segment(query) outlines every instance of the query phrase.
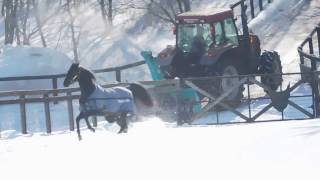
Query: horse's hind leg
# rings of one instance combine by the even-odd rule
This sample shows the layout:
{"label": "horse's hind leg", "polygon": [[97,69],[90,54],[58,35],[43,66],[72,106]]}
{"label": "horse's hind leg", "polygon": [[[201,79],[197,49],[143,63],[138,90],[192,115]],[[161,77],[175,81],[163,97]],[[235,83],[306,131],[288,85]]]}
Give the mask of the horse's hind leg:
{"label": "horse's hind leg", "polygon": [[85,119],[88,129],[92,131],[93,132],[95,132],[95,130],[91,125],[88,119],[88,117],[85,118]]}
{"label": "horse's hind leg", "polygon": [[120,127],[120,129],[118,133],[127,133],[128,129],[127,120],[127,113],[121,113],[119,120],[118,119],[117,123]]}
{"label": "horse's hind leg", "polygon": [[80,140],[82,140],[82,137],[80,131],[80,121],[83,117],[83,113],[82,112],[77,116],[76,120],[77,132],[79,141]]}

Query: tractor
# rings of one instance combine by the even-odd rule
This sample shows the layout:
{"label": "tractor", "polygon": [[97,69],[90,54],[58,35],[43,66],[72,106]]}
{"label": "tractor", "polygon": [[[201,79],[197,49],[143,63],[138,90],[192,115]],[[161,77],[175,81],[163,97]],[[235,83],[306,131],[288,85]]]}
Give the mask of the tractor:
{"label": "tractor", "polygon": [[[240,34],[236,25],[236,19],[234,16],[233,9],[223,8],[216,8],[207,10],[187,12],[176,15],[176,23],[173,32],[176,38],[176,46],[168,46],[152,59],[157,65],[163,75],[163,79],[181,78],[208,77],[223,77],[211,81],[199,82],[199,86],[217,97],[231,88],[235,89],[224,99],[234,106],[238,105],[243,97],[244,85],[234,88],[234,84],[240,81],[240,75],[257,74],[261,74],[261,82],[272,90],[276,90],[282,83],[282,68],[280,58],[277,52],[273,51],[265,51],[261,54],[260,42],[259,37],[249,32],[246,14],[246,5],[241,0],[241,15],[242,33]],[[227,76],[232,78],[223,78]]]}

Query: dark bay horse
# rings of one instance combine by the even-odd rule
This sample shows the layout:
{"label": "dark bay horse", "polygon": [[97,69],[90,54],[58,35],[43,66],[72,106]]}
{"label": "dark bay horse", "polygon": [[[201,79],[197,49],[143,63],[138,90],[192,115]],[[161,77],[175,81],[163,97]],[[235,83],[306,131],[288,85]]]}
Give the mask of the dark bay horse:
{"label": "dark bay horse", "polygon": [[127,132],[128,127],[127,122],[128,118],[136,115],[137,108],[153,107],[153,102],[151,97],[147,91],[142,85],[134,83],[131,84],[127,87],[121,87],[103,88],[99,85],[95,83],[96,78],[93,73],[89,70],[81,66],[77,63],[73,63],[70,68],[63,83],[66,88],[75,82],[78,81],[80,88],[81,93],[79,101],[80,107],[80,113],[76,119],[77,132],[79,140],[83,139],[82,138],[80,132],[79,124],[81,119],[85,119],[88,128],[93,132],[95,131],[88,121],[88,116],[105,116],[106,120],[111,123],[116,121],[120,128],[119,133]]}

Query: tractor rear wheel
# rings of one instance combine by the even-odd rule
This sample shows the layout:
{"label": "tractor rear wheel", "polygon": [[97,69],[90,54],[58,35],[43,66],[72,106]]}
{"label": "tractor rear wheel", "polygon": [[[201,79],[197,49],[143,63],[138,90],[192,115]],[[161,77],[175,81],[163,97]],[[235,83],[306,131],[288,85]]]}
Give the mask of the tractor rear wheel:
{"label": "tractor rear wheel", "polygon": [[241,85],[237,87],[236,86],[239,82],[240,78],[239,77],[239,73],[238,69],[234,66],[230,64],[227,64],[223,66],[222,67],[221,75],[222,77],[220,80],[219,94],[221,95],[232,88],[234,88],[234,89],[225,99],[226,102],[234,107],[238,106],[241,102],[241,100],[243,97],[244,86],[242,85]]}
{"label": "tractor rear wheel", "polygon": [[264,51],[261,56],[259,69],[259,73],[263,74],[261,77],[261,82],[272,90],[277,90],[277,88],[281,85],[283,80],[282,77],[282,68],[281,64],[280,57],[277,52],[273,51],[274,52],[268,51]]}
{"label": "tractor rear wheel", "polygon": [[[222,101],[232,107],[236,107],[240,104],[243,97],[244,86],[242,85],[236,87],[239,82],[240,78],[239,77],[239,71],[236,67],[236,66],[231,63],[231,61],[227,60],[222,60],[225,62],[218,66],[218,68],[219,68],[216,73],[218,76],[222,76],[216,78],[209,83],[207,84],[208,90],[211,94],[218,98],[226,92],[231,89],[233,89],[233,91],[227,95],[225,99]],[[224,110],[221,106],[218,105],[213,108],[216,110]]]}

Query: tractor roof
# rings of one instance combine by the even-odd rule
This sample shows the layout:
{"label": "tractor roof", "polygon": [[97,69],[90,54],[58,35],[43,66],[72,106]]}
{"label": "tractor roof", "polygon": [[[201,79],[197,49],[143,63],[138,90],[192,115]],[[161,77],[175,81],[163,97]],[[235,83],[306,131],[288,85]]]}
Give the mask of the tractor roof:
{"label": "tractor roof", "polygon": [[195,11],[191,11],[183,13],[176,15],[176,20],[180,22],[178,23],[209,23],[219,21],[228,18],[233,17],[233,13],[231,9],[223,8],[211,8],[211,9]]}

